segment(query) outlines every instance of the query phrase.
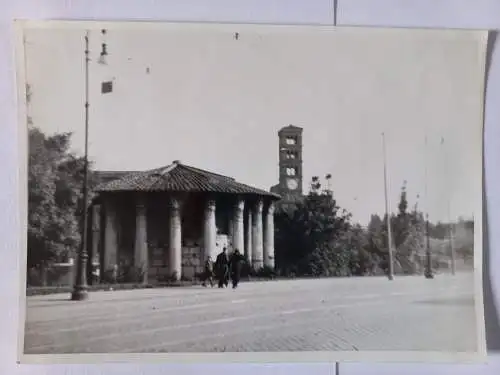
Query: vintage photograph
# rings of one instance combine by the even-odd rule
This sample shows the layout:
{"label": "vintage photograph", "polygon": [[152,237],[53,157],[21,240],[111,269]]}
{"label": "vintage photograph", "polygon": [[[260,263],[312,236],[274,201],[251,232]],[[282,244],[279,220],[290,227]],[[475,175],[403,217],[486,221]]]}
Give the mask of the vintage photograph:
{"label": "vintage photograph", "polygon": [[27,196],[21,207],[25,224],[22,253],[23,324],[20,328],[20,362],[55,362],[58,356],[91,362],[155,354],[166,360],[187,352],[190,358],[246,359],[305,360],[320,352],[335,360],[421,360],[479,358],[485,354],[482,296],[482,116],[487,32],[480,31],[176,23],[108,23],[68,21],[18,22],[17,64],[25,168],[20,175]]}

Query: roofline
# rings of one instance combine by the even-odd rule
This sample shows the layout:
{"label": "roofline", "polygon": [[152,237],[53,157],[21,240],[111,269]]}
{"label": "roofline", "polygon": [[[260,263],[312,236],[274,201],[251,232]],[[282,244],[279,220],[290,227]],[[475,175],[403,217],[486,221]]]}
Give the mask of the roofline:
{"label": "roofline", "polygon": [[302,132],[303,130],[303,128],[295,125],[290,124],[290,125],[283,127],[278,131],[278,134],[280,134],[285,131],[289,130],[293,130]]}
{"label": "roofline", "polygon": [[124,176],[128,174],[134,173],[138,173],[142,172],[138,170],[122,171],[117,171],[105,170],[107,171],[99,170],[91,170],[91,173],[102,176],[108,176],[110,177],[117,176],[118,178]]}
{"label": "roofline", "polygon": [[[110,177],[116,176],[118,180],[123,178],[130,174],[140,173],[158,173],[162,174],[164,170],[168,170],[169,172],[179,166],[181,166],[195,172],[199,172],[223,178],[227,180],[257,191],[253,192],[239,193],[242,195],[255,195],[270,198],[274,200],[281,200],[282,198],[279,194],[259,188],[236,181],[236,179],[232,177],[216,173],[181,163],[181,162],[177,160],[170,164],[170,165],[152,169],[139,171],[94,171],[98,174],[105,175],[106,173]],[[137,191],[132,189],[127,189],[109,190],[102,188],[113,181],[109,181],[107,182],[102,182],[96,186],[95,191],[99,193],[128,192]],[[223,194],[229,194],[231,193],[217,192]]]}
{"label": "roofline", "polygon": [[173,163],[165,166],[143,170],[118,171],[108,170],[104,171],[100,170],[95,170],[94,173],[101,174],[120,175],[124,175],[134,173],[145,173],[157,171],[162,171],[166,169],[171,168],[175,166],[180,165],[190,169],[206,173],[228,179],[236,182],[235,178],[218,173],[203,169],[195,167],[177,161]]}

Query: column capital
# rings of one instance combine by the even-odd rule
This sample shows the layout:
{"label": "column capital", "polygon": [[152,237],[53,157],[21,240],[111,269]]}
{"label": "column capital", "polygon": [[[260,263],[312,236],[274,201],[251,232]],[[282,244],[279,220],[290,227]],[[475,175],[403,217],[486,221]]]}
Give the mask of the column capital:
{"label": "column capital", "polygon": [[258,199],[255,203],[254,205],[254,209],[256,213],[262,213],[263,209],[263,201],[262,199]]}
{"label": "column capital", "polygon": [[174,210],[180,210],[182,201],[177,197],[170,197],[169,200],[169,207]]}
{"label": "column capital", "polygon": [[208,198],[205,203],[205,209],[208,211],[215,211],[216,207],[216,200],[212,198]]}
{"label": "column capital", "polygon": [[275,210],[275,205],[273,201],[270,201],[268,205],[267,206],[267,211],[269,215],[270,215],[274,214]]}
{"label": "column capital", "polygon": [[241,213],[244,209],[245,202],[241,197],[237,197],[236,201],[233,204],[233,206],[237,213]]}

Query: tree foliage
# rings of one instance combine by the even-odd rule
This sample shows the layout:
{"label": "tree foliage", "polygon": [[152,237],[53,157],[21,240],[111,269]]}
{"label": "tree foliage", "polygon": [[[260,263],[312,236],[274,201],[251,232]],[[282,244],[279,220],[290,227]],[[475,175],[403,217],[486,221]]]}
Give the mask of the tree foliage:
{"label": "tree foliage", "polygon": [[64,261],[75,252],[80,242],[81,232],[81,220],[83,209],[82,191],[84,166],[84,160],[70,151],[71,133],[63,133],[47,136],[38,128],[30,125],[29,132],[28,200],[28,267],[40,266],[53,261]]}
{"label": "tree foliage", "polygon": [[[394,272],[398,274],[413,274],[423,272],[424,263],[422,261],[426,247],[426,222],[423,214],[418,208],[418,198],[412,207],[407,197],[406,182],[402,186],[396,213],[390,213],[389,221],[386,215],[382,217],[376,214],[372,215],[366,228],[351,222],[351,215],[339,207],[329,187],[323,189],[319,177],[312,177],[309,194],[291,210],[277,210],[275,221],[275,247],[277,268],[284,274],[319,276],[335,276],[387,274],[389,267],[389,255],[388,220],[391,226]],[[455,244],[458,256],[465,258],[471,256],[473,247],[472,226],[466,222],[454,224]],[[436,233],[436,238],[448,239],[450,225],[439,223],[435,225],[429,225],[431,234]],[[441,257],[446,255],[442,253],[434,256]],[[331,174],[324,178],[329,181]]]}
{"label": "tree foliage", "polygon": [[333,197],[333,193],[327,189],[321,190],[321,184],[318,177],[313,177],[309,194],[300,201],[293,210],[278,210],[275,217],[276,233],[276,255],[279,266],[285,274],[293,273],[294,274],[315,276],[324,275],[338,275],[349,274],[349,249],[345,246],[348,236],[350,214],[340,208]]}
{"label": "tree foliage", "polygon": [[395,268],[397,273],[412,274],[416,272],[418,267],[417,257],[420,251],[423,247],[423,243],[425,236],[423,215],[418,212],[418,202],[412,211],[408,211],[409,205],[407,199],[406,184],[406,180],[401,190],[397,214],[391,216],[391,222],[393,233],[395,256]]}

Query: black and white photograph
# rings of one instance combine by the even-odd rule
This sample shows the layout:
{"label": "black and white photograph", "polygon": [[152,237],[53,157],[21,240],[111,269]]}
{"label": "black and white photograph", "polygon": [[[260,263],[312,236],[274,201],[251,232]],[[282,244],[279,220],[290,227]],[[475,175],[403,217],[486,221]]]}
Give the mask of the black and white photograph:
{"label": "black and white photograph", "polygon": [[26,21],[18,23],[17,72],[24,166],[19,175],[25,198],[22,207],[22,325],[19,329],[19,359],[23,363],[138,361],[393,361],[453,361],[485,359],[482,283],[482,203],[483,104],[487,31],[461,30],[191,23]]}

